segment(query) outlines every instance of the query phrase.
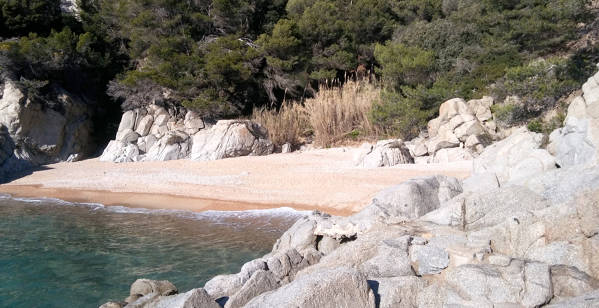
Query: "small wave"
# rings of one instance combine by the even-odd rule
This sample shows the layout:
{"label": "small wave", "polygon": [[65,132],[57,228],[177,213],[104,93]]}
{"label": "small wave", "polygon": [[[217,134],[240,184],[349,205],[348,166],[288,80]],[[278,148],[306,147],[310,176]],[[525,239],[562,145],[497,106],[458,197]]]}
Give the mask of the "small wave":
{"label": "small wave", "polygon": [[171,215],[183,218],[203,220],[217,220],[231,218],[237,218],[241,219],[246,218],[284,217],[296,218],[310,214],[310,211],[301,211],[288,207],[284,207],[269,209],[250,210],[238,211],[224,211],[212,210],[197,212],[182,210],[156,209],[138,208],[134,208],[122,206],[109,206],[104,208],[104,210],[116,213],[131,214],[162,215]]}
{"label": "small wave", "polygon": [[117,205],[111,206],[106,206],[100,203],[93,203],[71,202],[55,198],[28,198],[14,197],[8,194],[0,194],[0,200],[12,200],[32,204],[41,205],[48,204],[55,205],[88,207],[94,210],[101,210],[114,213],[131,214],[158,215],[171,215],[183,218],[203,220],[213,220],[213,221],[230,218],[237,218],[241,219],[246,218],[285,217],[292,218],[298,218],[302,216],[309,215],[312,211],[301,210],[297,210],[290,207],[283,207],[268,209],[258,209],[238,211],[226,211],[210,210],[199,212],[185,210],[167,209],[154,209],[129,207]]}
{"label": "small wave", "polygon": [[103,208],[106,207],[102,204],[98,203],[80,202],[82,203],[71,202],[56,198],[49,198],[45,197],[37,198],[32,198],[14,197],[9,194],[0,194],[0,200],[12,200],[25,203],[32,204],[37,204],[41,205],[46,204],[58,205],[71,206],[80,206],[89,207],[95,209]]}

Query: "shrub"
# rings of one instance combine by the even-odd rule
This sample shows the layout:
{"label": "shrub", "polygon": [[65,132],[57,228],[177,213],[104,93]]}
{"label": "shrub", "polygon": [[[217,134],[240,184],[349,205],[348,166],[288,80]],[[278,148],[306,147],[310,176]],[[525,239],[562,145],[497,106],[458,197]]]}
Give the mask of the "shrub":
{"label": "shrub", "polygon": [[406,140],[410,139],[418,135],[422,127],[426,125],[430,112],[421,109],[421,102],[415,99],[407,98],[396,92],[384,90],[379,100],[374,104],[369,116],[373,123],[375,123],[380,132],[387,135],[397,136]]}
{"label": "shrub", "polygon": [[496,120],[501,124],[508,125],[514,124],[517,118],[516,114],[517,106],[513,104],[496,104],[491,106],[491,110],[494,115]]}
{"label": "shrub", "polygon": [[556,115],[546,121],[541,119],[533,119],[528,122],[527,127],[530,131],[541,133],[548,135],[556,129],[562,127],[565,119],[565,112],[559,111]]}
{"label": "shrub", "polygon": [[531,62],[525,65],[512,67],[507,70],[505,76],[498,81],[492,90],[493,94],[500,99],[504,98],[508,95],[516,95],[520,97],[522,101],[522,109],[529,116],[537,116],[544,111],[555,107],[560,98],[568,94],[579,87],[581,82],[581,74],[578,72],[583,69],[575,59],[567,58],[551,58],[547,59],[539,59]]}
{"label": "shrub", "polygon": [[543,122],[537,119],[534,119],[530,121],[529,122],[527,125],[528,130],[532,132],[542,133],[544,131],[544,127]]}

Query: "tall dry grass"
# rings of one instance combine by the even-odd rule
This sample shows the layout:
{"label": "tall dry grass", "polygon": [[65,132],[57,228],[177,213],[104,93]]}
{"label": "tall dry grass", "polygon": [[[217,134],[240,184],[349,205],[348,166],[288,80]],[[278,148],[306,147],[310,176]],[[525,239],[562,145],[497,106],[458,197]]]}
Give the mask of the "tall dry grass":
{"label": "tall dry grass", "polygon": [[363,138],[375,136],[379,133],[377,127],[369,120],[369,114],[373,104],[380,99],[380,88],[374,83],[366,81],[349,81],[341,86],[321,86],[318,92],[314,98],[306,99],[304,106],[309,117],[309,123],[314,132],[314,140],[317,145],[325,147],[331,146],[349,138]]}
{"label": "tall dry grass", "polygon": [[279,110],[267,109],[263,108],[259,109],[254,109],[252,117],[253,120],[263,125],[268,131],[270,139],[275,145],[280,146],[286,143],[296,146],[304,142],[303,138],[309,130],[308,116],[305,109],[301,104],[290,102],[284,102]]}
{"label": "tall dry grass", "polygon": [[265,109],[255,109],[253,115],[253,119],[267,128],[272,142],[278,146],[287,143],[298,145],[305,141],[306,133],[311,131],[316,145],[323,147],[329,147],[350,140],[373,138],[379,135],[381,130],[370,121],[369,116],[373,104],[379,100],[381,91],[375,82],[365,81],[348,81],[342,85],[322,85],[314,98],[307,99],[303,102],[285,102],[279,110]]}

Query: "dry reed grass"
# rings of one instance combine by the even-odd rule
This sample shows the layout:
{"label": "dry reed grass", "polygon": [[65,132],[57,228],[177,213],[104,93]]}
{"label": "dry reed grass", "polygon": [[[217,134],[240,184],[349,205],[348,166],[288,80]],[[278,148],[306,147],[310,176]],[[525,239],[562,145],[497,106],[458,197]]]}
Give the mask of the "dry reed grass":
{"label": "dry reed grass", "polygon": [[372,106],[380,97],[380,88],[373,83],[365,81],[348,81],[342,86],[322,86],[314,98],[306,99],[304,106],[309,117],[309,122],[314,132],[314,139],[317,145],[325,147],[334,145],[350,137],[354,138],[363,138],[377,136],[379,131],[374,124],[370,121],[369,116]]}
{"label": "dry reed grass", "polygon": [[279,110],[260,108],[262,109],[254,109],[252,117],[253,120],[263,125],[268,130],[270,139],[275,145],[280,146],[286,143],[296,146],[304,142],[303,138],[309,130],[308,116],[305,109],[301,104],[290,102],[284,102]]}
{"label": "dry reed grass", "polygon": [[258,109],[254,110],[253,119],[267,128],[272,142],[277,145],[288,143],[295,145],[299,145],[305,140],[306,132],[312,131],[314,135],[314,141],[317,146],[328,147],[350,140],[374,138],[380,134],[381,130],[369,120],[369,115],[373,104],[380,99],[380,89],[375,82],[363,81],[348,81],[342,85],[322,85],[314,98],[309,98],[302,102],[284,102],[280,110]]}

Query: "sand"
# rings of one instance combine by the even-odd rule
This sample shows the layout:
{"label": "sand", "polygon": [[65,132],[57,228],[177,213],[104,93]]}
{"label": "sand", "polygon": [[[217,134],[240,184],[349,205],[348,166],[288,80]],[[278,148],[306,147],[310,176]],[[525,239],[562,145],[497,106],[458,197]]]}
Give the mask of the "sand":
{"label": "sand", "polygon": [[0,186],[0,193],[7,193],[21,197],[51,197],[76,202],[93,202],[108,205],[120,205],[136,207],[200,211],[211,210],[239,210],[290,207],[300,210],[319,210],[338,215],[348,215],[364,208],[378,191],[414,177],[441,174],[464,178],[471,174],[472,162],[460,162],[445,164],[405,165],[383,168],[360,168],[352,166],[356,148],[334,148],[256,157],[243,157],[204,162],[185,160],[161,162],[109,163],[91,159],[73,163],[59,163],[45,166],[40,170]]}

